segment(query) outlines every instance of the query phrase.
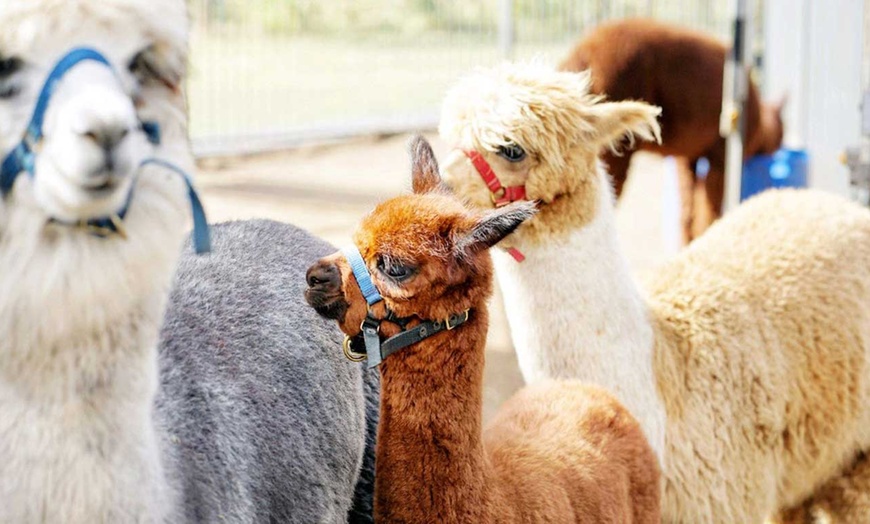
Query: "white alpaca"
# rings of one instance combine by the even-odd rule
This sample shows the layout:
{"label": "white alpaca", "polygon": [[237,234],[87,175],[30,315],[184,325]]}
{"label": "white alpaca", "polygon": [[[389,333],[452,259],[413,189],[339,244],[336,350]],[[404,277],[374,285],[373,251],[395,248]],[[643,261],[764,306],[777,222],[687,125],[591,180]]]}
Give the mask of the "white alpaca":
{"label": "white alpaca", "polygon": [[[187,138],[185,102],[180,88],[187,58],[187,12],[181,0],[4,0],[0,5],[0,146],[3,157],[19,144],[49,70],[74,47],[98,48],[112,67],[93,59],[78,63],[61,78],[48,104],[32,176],[22,170],[0,203],[0,489],[0,522],[67,522],[72,523],[293,520],[344,522],[363,451],[364,419],[360,371],[348,371],[328,401],[342,420],[336,424],[314,411],[311,415],[336,444],[328,466],[321,461],[314,480],[296,471],[306,485],[298,492],[292,482],[293,468],[309,469],[309,463],[258,463],[286,448],[305,449],[305,442],[263,438],[279,418],[256,421],[240,400],[251,398],[287,409],[292,388],[283,382],[240,376],[261,348],[251,347],[225,370],[190,377],[194,357],[209,364],[221,347],[186,347],[158,359],[158,335],[173,274],[188,225],[189,202],[183,177],[156,164],[139,168],[145,158],[158,157],[189,171],[193,166]],[[119,234],[99,233],[74,224],[109,217],[126,207],[122,222],[111,225]],[[307,335],[332,349],[341,338],[326,326],[313,325]],[[162,145],[152,145],[140,123],[154,121],[161,125]],[[302,491],[313,494],[307,506],[290,508]],[[269,388],[265,397],[248,385],[260,380]],[[221,325],[223,337],[234,338],[233,325]],[[171,391],[158,397],[158,381]],[[275,358],[271,348],[262,348],[270,360]],[[300,262],[300,295],[304,281]]]}
{"label": "white alpaca", "polygon": [[503,253],[494,259],[523,376],[531,383],[549,377],[578,378],[607,387],[634,412],[661,459],[665,479],[663,513],[666,522],[756,522],[807,497],[822,483],[838,475],[870,442],[870,264],[870,213],[838,198],[813,192],[783,192],[761,196],[726,217],[657,274],[644,297],[633,281],[616,236],[613,191],[597,153],[628,135],[649,139],[659,136],[658,109],[638,102],[605,103],[588,93],[589,76],[555,72],[539,66],[506,66],[463,79],[446,97],[440,129],[443,137],[459,147],[442,169],[446,183],[475,206],[492,207],[485,169],[469,161],[469,150],[481,153],[503,186],[524,186],[527,198],[541,201],[541,212],[503,243],[527,257],[520,263]]}

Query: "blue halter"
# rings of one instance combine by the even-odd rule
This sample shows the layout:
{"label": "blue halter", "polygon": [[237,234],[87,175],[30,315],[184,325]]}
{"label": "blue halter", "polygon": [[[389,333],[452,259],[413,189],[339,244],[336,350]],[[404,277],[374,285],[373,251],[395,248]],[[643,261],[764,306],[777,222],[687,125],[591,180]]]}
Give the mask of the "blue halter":
{"label": "blue halter", "polygon": [[[343,345],[345,356],[356,363],[366,359],[369,368],[377,367],[389,355],[445,330],[451,330],[469,320],[469,310],[452,314],[442,320],[422,320],[415,326],[409,329],[408,324],[417,317],[398,317],[387,306],[385,318],[379,319],[374,317],[371,306],[383,300],[372,280],[364,260],[356,246],[352,245],[341,250],[351,267],[357,283],[368,305],[368,312],[360,327],[361,333],[355,337],[346,336]],[[383,341],[380,337],[380,324],[385,321],[393,323],[402,328],[399,333]],[[358,348],[361,341],[365,348]]]}
{"label": "blue halter", "polygon": [[[43,136],[43,123],[52,96],[62,78],[74,67],[86,61],[92,61],[103,65],[115,72],[109,61],[98,51],[88,48],[75,48],[62,57],[50,72],[41,90],[32,116],[21,142],[7,155],[0,166],[0,194],[5,197],[12,189],[17,176],[22,172],[26,172],[32,179],[35,175],[35,161]],[[153,164],[167,168],[183,177],[187,185],[192,207],[194,226],[194,244],[197,254],[210,251],[210,234],[202,205],[190,180],[185,172],[173,164],[166,161],[152,158],[144,160],[142,165]],[[113,234],[126,235],[122,222],[132,201],[134,182],[123,206],[117,213],[110,216],[92,219],[75,225],[83,226],[96,236],[107,237]],[[158,122],[141,122],[141,128],[151,144],[159,145],[162,139]]]}
{"label": "blue halter", "polygon": [[372,280],[367,268],[364,260],[356,246],[352,245],[341,250],[347,259],[361,291],[369,307],[383,300]]}
{"label": "blue halter", "polygon": [[193,243],[196,253],[201,254],[211,251],[211,243],[210,232],[204,208],[188,174],[176,165],[160,159],[154,158],[143,160],[141,167],[149,164],[159,166],[177,173],[185,182],[187,187],[189,199],[191,203],[193,222]]}

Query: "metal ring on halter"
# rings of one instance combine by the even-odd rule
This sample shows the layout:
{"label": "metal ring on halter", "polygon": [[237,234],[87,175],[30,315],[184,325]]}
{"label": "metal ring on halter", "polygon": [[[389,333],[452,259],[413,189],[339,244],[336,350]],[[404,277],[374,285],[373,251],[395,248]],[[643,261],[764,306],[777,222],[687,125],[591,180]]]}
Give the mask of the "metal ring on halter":
{"label": "metal ring on halter", "polygon": [[505,198],[506,194],[506,188],[501,186],[498,190],[490,192],[490,197],[493,204],[498,205],[500,204],[504,205],[503,199]]}
{"label": "metal ring on halter", "polygon": [[354,352],[351,347],[352,339],[351,337],[346,335],[342,345],[344,354],[347,359],[353,362],[361,362],[367,360],[367,355],[363,353]]}

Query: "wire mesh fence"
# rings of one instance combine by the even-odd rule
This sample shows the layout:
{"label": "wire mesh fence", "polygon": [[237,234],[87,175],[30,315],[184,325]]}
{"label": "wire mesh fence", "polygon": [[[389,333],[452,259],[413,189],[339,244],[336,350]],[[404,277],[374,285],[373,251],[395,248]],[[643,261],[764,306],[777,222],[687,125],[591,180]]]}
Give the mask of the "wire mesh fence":
{"label": "wire mesh fence", "polygon": [[436,123],[439,103],[447,87],[461,75],[477,66],[493,65],[506,58],[542,60],[557,63],[587,28],[608,19],[628,17],[653,17],[712,32],[724,38],[729,34],[729,3],[698,0],[193,0],[192,66],[189,87],[192,133],[195,147],[202,152],[279,146],[314,138],[320,139],[364,132],[381,132],[412,127],[429,127]]}

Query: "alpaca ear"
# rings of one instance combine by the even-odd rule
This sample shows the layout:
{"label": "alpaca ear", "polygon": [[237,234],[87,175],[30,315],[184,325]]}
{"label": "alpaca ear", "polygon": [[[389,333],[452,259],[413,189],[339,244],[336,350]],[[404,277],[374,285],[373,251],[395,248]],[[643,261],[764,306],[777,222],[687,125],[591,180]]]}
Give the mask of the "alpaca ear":
{"label": "alpaca ear", "polygon": [[639,137],[645,140],[661,143],[661,130],[657,118],[661,113],[661,108],[637,101],[623,101],[621,102],[605,102],[596,104],[590,109],[593,132],[593,140],[601,147],[617,148],[622,141],[627,138],[630,145],[634,145],[635,137]]}
{"label": "alpaca ear", "polygon": [[412,185],[414,193],[421,194],[441,190],[442,182],[439,173],[439,168],[433,151],[427,140],[421,135],[416,135],[410,140],[409,147],[412,164]]}
{"label": "alpaca ear", "polygon": [[537,203],[532,201],[519,202],[487,212],[478,221],[470,231],[466,233],[456,244],[456,253],[460,258],[492,247],[513,232],[524,222],[534,216],[537,211]]}

